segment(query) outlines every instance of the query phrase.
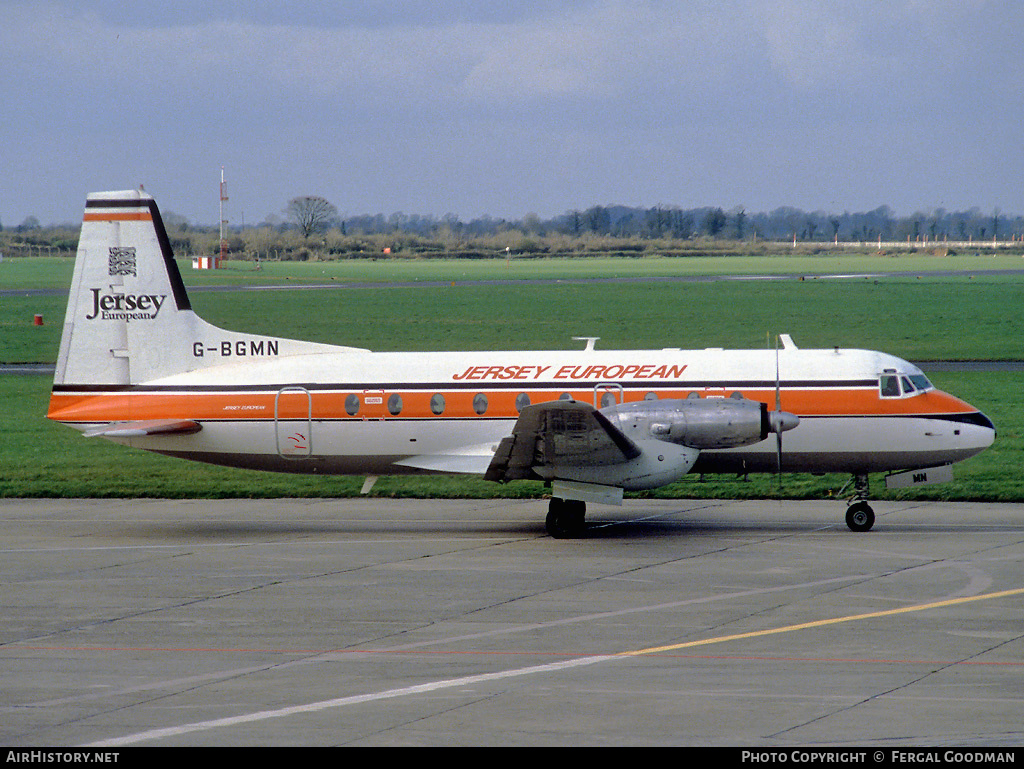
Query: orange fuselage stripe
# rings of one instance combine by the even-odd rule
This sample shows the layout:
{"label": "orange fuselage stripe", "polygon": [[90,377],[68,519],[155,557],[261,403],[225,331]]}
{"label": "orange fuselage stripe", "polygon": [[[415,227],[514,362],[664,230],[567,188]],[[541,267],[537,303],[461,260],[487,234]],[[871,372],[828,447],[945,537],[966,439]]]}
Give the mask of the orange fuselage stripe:
{"label": "orange fuselage stripe", "polygon": [[[276,391],[246,392],[132,392],[67,394],[54,393],[50,401],[49,418],[63,422],[101,422],[160,419],[229,420],[274,420],[276,399],[277,419],[305,419],[310,405],[306,393],[291,390],[278,395]],[[515,390],[438,390],[311,391],[312,417],[316,419],[400,418],[405,419],[471,418],[479,417],[516,419],[516,398],[522,393]],[[973,413],[974,408],[947,393],[935,390],[909,398],[881,399],[876,389],[795,389],[781,392],[781,408],[802,417],[932,415]],[[774,406],[775,390],[745,390],[741,393],[747,398]],[[554,389],[527,392],[533,404],[559,399],[561,391]],[[683,398],[690,392],[707,393],[702,388],[659,392],[660,399]],[[433,412],[430,401],[435,394],[444,395],[445,407],[441,415]],[[572,397],[583,402],[592,402],[594,391],[568,391]],[[474,408],[474,400],[480,393],[486,396],[488,409],[481,415]],[[401,399],[401,411],[395,415],[388,410],[389,397],[398,394]],[[642,401],[646,390],[626,390],[626,402]],[[346,399],[353,393],[359,400],[357,413],[351,415],[346,408]]]}

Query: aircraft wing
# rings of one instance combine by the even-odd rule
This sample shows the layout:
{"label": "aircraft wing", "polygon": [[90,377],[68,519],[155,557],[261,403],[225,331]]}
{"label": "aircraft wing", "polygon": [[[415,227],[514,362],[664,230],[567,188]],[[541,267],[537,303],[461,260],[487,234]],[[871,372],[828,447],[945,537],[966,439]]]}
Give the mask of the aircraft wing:
{"label": "aircraft wing", "polygon": [[84,437],[124,438],[160,434],[189,434],[197,432],[202,429],[200,423],[192,420],[149,420],[147,421],[121,422],[114,422],[87,430],[83,433]]}
{"label": "aircraft wing", "polygon": [[494,453],[494,443],[489,443],[469,446],[450,452],[419,455],[408,457],[402,460],[398,460],[393,464],[432,472],[480,475],[486,472]]}
{"label": "aircraft wing", "polygon": [[551,477],[551,470],[556,467],[593,468],[621,464],[637,458],[642,454],[641,448],[612,424],[606,416],[588,404],[575,401],[554,401],[526,407],[521,412],[510,436],[501,441],[485,473],[484,479],[501,482],[522,479],[543,479]]}

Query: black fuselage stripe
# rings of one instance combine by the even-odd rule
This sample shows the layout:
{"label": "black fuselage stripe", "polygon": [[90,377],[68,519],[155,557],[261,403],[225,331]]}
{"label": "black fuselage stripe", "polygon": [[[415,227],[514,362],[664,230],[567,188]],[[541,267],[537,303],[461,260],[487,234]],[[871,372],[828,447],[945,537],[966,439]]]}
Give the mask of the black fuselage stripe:
{"label": "black fuselage stripe", "polygon": [[[444,391],[538,390],[551,391],[574,389],[592,390],[597,385],[619,385],[631,391],[646,390],[690,390],[705,389],[726,390],[775,389],[776,381],[723,382],[719,381],[670,381],[648,382],[603,380],[551,382],[489,381],[467,383],[457,382],[367,382],[331,383],[289,382],[255,385],[190,385],[186,386],[164,385],[58,384],[53,387],[54,392],[122,393],[127,392],[174,392],[189,393],[276,392],[284,388],[300,387],[312,392],[413,391],[417,390]],[[817,381],[806,380],[781,383],[781,389],[878,389],[877,380],[851,380]]]}
{"label": "black fuselage stripe", "polygon": [[[270,416],[259,418],[196,418],[195,421],[202,423],[233,424],[255,424],[279,422],[305,422],[310,421],[318,423],[343,422],[406,422],[411,423],[465,421],[515,421],[519,415],[477,415],[451,416],[409,417],[389,415],[368,416],[362,415],[339,417],[326,417],[314,415],[310,418],[303,416],[277,418]],[[980,412],[959,414],[885,414],[801,415],[800,420],[842,419],[846,420],[872,418],[897,420],[924,419],[962,424],[973,424],[994,429],[993,423]],[[59,419],[55,421],[84,425],[110,425],[110,420],[66,420]]]}

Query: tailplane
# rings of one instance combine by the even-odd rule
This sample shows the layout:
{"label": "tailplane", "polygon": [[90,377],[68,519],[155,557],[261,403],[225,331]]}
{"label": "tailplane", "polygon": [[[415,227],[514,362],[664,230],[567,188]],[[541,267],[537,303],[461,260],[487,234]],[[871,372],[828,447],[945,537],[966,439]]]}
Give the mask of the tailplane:
{"label": "tailplane", "polygon": [[140,190],[88,194],[55,376],[54,385],[132,385],[242,359],[269,358],[321,352],[336,352],[356,349],[237,333],[220,329],[202,320],[193,311],[154,198]]}

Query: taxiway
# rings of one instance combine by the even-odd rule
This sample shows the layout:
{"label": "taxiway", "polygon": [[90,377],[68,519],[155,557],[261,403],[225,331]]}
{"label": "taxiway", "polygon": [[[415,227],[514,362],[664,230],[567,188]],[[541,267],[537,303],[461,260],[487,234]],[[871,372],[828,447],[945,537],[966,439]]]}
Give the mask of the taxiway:
{"label": "taxiway", "polygon": [[629,500],[623,508],[591,507],[589,535],[581,540],[553,540],[545,535],[543,500],[1,500],[0,744],[11,746],[254,745],[748,745],[781,747],[815,745],[1023,745],[1024,726],[1024,505],[878,502],[876,528],[862,535],[846,530],[840,502],[681,500]]}

